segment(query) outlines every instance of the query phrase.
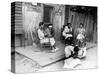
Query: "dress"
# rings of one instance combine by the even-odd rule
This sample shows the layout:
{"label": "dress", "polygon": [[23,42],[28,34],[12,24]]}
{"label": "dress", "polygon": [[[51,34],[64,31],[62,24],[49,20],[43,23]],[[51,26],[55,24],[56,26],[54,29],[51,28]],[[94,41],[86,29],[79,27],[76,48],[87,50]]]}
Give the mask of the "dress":
{"label": "dress", "polygon": [[77,31],[77,36],[76,37],[78,46],[81,47],[85,45],[85,29],[83,28],[78,28]]}
{"label": "dress", "polygon": [[62,33],[63,36],[65,41],[65,44],[70,44],[68,45],[72,44],[73,40],[72,29],[73,28],[68,28],[68,26],[65,26],[64,31]]}
{"label": "dress", "polygon": [[46,37],[45,36],[44,32],[40,29],[38,29],[38,36],[40,40],[40,41],[41,44],[46,43],[50,43],[52,47],[55,43],[55,41],[53,37],[50,38]]}

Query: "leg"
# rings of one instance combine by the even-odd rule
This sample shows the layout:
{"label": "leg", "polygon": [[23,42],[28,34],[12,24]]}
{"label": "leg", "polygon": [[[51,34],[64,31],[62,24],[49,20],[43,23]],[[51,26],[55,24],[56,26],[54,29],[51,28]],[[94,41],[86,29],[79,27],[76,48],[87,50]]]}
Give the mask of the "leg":
{"label": "leg", "polygon": [[54,38],[50,38],[50,43],[52,48],[52,52],[55,52],[56,50],[55,42]]}
{"label": "leg", "polygon": [[55,41],[54,38],[50,38],[50,42],[51,46],[54,46],[55,45]]}

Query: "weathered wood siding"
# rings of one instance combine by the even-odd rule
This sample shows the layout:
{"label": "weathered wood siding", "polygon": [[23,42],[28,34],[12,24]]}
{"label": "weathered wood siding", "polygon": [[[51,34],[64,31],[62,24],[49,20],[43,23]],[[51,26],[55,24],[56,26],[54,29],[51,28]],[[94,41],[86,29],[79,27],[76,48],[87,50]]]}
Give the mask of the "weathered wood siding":
{"label": "weathered wood siding", "polygon": [[[53,23],[55,34],[55,38],[56,40],[60,40],[61,34],[61,29],[64,24],[65,18],[65,6],[61,5],[59,6],[55,5],[55,7],[53,8],[55,8],[53,12],[54,12],[53,17]],[[60,12],[59,10],[60,8]]]}
{"label": "weathered wood siding", "polygon": [[85,30],[86,28],[86,33],[88,41],[97,41],[97,15],[96,17],[97,13],[96,11],[94,14],[95,15],[88,13],[83,13],[70,11],[69,21],[72,25],[74,29],[74,34],[76,34],[76,30],[80,23],[83,23],[84,25]]}
{"label": "weathered wood siding", "polygon": [[20,42],[21,42],[19,38],[20,38],[20,35],[23,35],[23,25],[22,12],[22,2],[13,2],[11,5],[11,46],[13,47],[20,46]]}
{"label": "weathered wood siding", "polygon": [[[44,13],[45,15],[46,11],[44,11],[44,4],[40,4],[42,5],[37,9],[39,10],[36,10],[35,11],[34,6],[29,5],[32,3],[24,3],[23,8],[23,27],[26,35],[28,39],[31,43],[35,40],[36,42],[37,38],[36,36],[37,34],[36,30],[38,29],[39,23],[40,22],[45,20],[44,17],[45,19],[44,15],[45,17]],[[49,20],[48,23],[52,23],[54,27],[55,35],[55,37],[58,41],[60,39],[61,29],[61,28],[64,23],[65,8],[63,5],[54,5],[50,4],[49,6],[49,4],[45,4],[46,7],[46,5],[54,8],[50,11],[52,12],[47,15],[50,15],[50,20],[49,18],[50,22]],[[59,8],[61,12],[59,14]],[[49,10],[49,7],[48,8]]]}
{"label": "weathered wood siding", "polygon": [[[21,46],[18,44],[21,44],[21,40],[20,40],[21,38],[19,37],[22,37],[22,43],[26,43],[24,41],[28,42],[28,44],[27,45],[37,41],[37,30],[39,26],[39,22],[44,21],[47,19],[47,18],[45,17],[44,17],[46,12],[46,10],[44,10],[44,5],[48,5],[48,6],[52,7],[52,11],[51,9],[49,14],[50,16],[50,17],[48,16],[50,21],[47,22],[51,22],[53,25],[55,33],[55,38],[56,40],[60,40],[61,34],[61,29],[63,25],[68,23],[69,22],[71,23],[74,29],[74,35],[76,32],[76,30],[80,23],[83,23],[86,30],[86,34],[89,41],[93,41],[96,42],[97,40],[97,11],[91,14],[89,13],[85,13],[75,12],[70,10],[70,6],[69,5],[65,6],[66,5],[52,4],[37,4],[37,6],[31,5],[33,4],[28,2],[24,3],[26,2],[20,3],[22,2],[16,2],[15,5],[15,10],[12,10],[16,12],[12,14],[15,14],[14,17],[12,16],[12,20],[14,18],[15,20],[14,19],[14,24],[12,22],[12,31],[12,33],[14,28],[15,30],[15,34],[21,34],[26,36],[16,36],[16,41],[16,45]],[[15,26],[13,26],[14,25],[15,23]],[[46,18],[45,20],[44,18],[45,18]],[[49,7],[48,8],[49,10]]]}

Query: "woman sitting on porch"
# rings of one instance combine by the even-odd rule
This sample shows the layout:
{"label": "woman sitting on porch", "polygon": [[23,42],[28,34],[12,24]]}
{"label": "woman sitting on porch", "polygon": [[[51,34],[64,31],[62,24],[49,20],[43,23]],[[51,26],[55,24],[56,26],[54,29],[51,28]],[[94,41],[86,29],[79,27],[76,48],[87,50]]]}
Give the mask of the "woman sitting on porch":
{"label": "woman sitting on porch", "polygon": [[38,32],[38,36],[40,40],[40,44],[48,44],[49,43],[52,48],[52,52],[55,52],[56,47],[55,46],[55,41],[54,37],[52,37],[51,33],[48,27],[45,27],[43,22],[40,22]]}
{"label": "woman sitting on porch", "polygon": [[65,43],[65,44],[69,44],[68,45],[72,43],[73,41],[73,35],[72,28],[70,23],[66,23],[68,24],[64,26],[64,31],[63,29],[62,36],[64,37]]}

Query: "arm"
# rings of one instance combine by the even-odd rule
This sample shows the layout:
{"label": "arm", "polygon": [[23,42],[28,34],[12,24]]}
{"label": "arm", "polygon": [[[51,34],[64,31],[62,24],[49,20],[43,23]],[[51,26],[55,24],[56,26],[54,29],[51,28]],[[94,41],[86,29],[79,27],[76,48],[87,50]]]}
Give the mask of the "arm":
{"label": "arm", "polygon": [[44,34],[39,28],[38,31],[38,35],[39,39],[43,39],[44,38]]}
{"label": "arm", "polygon": [[64,30],[62,34],[65,38],[66,36],[66,34]]}

